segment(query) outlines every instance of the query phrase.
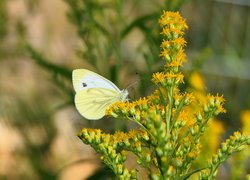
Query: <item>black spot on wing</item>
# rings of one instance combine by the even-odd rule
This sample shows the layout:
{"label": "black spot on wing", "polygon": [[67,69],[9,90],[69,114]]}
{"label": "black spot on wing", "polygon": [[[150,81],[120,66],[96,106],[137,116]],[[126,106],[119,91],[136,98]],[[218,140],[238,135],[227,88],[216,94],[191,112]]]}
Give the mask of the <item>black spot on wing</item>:
{"label": "black spot on wing", "polygon": [[87,87],[87,84],[83,82],[82,85],[83,87]]}

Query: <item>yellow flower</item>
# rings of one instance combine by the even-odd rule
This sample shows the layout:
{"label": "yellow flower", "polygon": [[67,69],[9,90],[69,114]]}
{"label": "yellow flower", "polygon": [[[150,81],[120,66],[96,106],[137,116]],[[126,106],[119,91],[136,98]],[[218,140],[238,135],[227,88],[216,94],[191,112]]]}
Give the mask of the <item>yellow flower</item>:
{"label": "yellow flower", "polygon": [[202,146],[199,142],[194,149],[194,150],[189,153],[188,156],[189,158],[194,159],[199,155],[201,150]]}
{"label": "yellow flower", "polygon": [[144,97],[142,98],[141,98],[138,100],[134,102],[135,106],[138,106],[139,108],[144,110],[147,109],[148,105],[148,99]]}
{"label": "yellow flower", "polygon": [[168,49],[172,44],[171,45],[172,42],[168,40],[163,40],[160,46],[162,49]]}
{"label": "yellow flower", "polygon": [[176,44],[177,47],[177,45],[181,46],[185,46],[186,44],[186,42],[184,38],[180,37],[181,38],[177,38],[171,41],[171,42]]}
{"label": "yellow flower", "polygon": [[240,114],[240,118],[242,125],[242,129],[243,133],[247,133],[250,134],[250,109],[246,110],[243,110]]}
{"label": "yellow flower", "polygon": [[164,86],[168,84],[166,83],[171,83],[172,81],[170,80],[175,80],[176,83],[183,83],[184,81],[183,82],[184,75],[180,73],[176,74],[171,73],[157,72],[158,73],[154,73],[153,76],[152,81],[155,81],[153,82],[158,83]]}
{"label": "yellow flower", "polygon": [[204,80],[202,76],[199,72],[193,72],[190,76],[189,80],[191,85],[197,90],[202,91],[206,90],[205,89],[205,85]]}
{"label": "yellow flower", "polygon": [[180,16],[179,12],[173,12],[167,11],[163,11],[163,13],[160,19],[159,18],[159,23],[161,27],[168,26],[170,26],[170,30],[173,29],[177,29],[184,30],[188,28],[188,27],[184,19]]}
{"label": "yellow flower", "polygon": [[121,132],[117,132],[113,135],[114,141],[117,143],[125,141],[123,140],[129,139],[129,135],[127,133]]}
{"label": "yellow flower", "polygon": [[163,40],[163,42],[162,42],[160,47],[163,49],[169,49],[171,47],[178,47],[178,48],[182,47],[186,45],[186,40],[185,42],[184,38],[183,38],[179,37],[181,38],[176,38],[172,40]]}
{"label": "yellow flower", "polygon": [[184,33],[181,29],[173,27],[174,28],[164,27],[161,33],[159,33],[163,35],[167,35],[167,36],[171,34],[172,33],[176,34],[181,36],[181,35],[185,34]]}
{"label": "yellow flower", "polygon": [[177,54],[170,63],[165,64],[164,66],[165,68],[172,67],[177,67],[182,66],[183,63],[186,62],[186,55],[183,50],[184,49],[180,49]]}
{"label": "yellow flower", "polygon": [[174,61],[174,60],[170,63],[165,65],[165,67],[178,67],[182,66],[182,62],[178,61]]}
{"label": "yellow flower", "polygon": [[178,119],[178,120],[186,122],[187,124],[186,123],[187,127],[186,125],[187,128],[191,126],[195,123],[195,119],[194,117],[193,110],[191,108],[185,107],[187,108],[183,108],[183,109],[180,113]]}
{"label": "yellow flower", "polygon": [[147,98],[150,103],[157,104],[160,102],[160,93],[158,89],[156,90],[150,94]]}
{"label": "yellow flower", "polygon": [[183,78],[184,80],[184,75],[181,73],[177,73],[179,74],[175,74],[176,76],[177,83],[184,83]]}
{"label": "yellow flower", "polygon": [[184,94],[186,95],[186,101],[188,101],[190,103],[195,101],[196,99],[193,93],[188,93]]}
{"label": "yellow flower", "polygon": [[160,54],[160,56],[165,58],[169,59],[170,55],[170,53],[168,49],[164,48],[162,48]]}
{"label": "yellow flower", "polygon": [[111,116],[116,117],[121,114],[127,116],[129,116],[131,112],[135,111],[134,110],[135,104],[134,102],[128,103],[130,102],[117,102],[113,104],[106,110],[106,115],[110,115]]}
{"label": "yellow flower", "polygon": [[154,83],[159,83],[163,85],[165,85],[166,82],[165,73],[161,72],[156,72],[158,73],[154,73],[152,76],[152,81],[156,82]]}
{"label": "yellow flower", "polygon": [[223,125],[221,121],[217,120],[214,120],[210,121],[210,127],[208,131],[208,133],[206,133],[206,136],[210,138],[208,138],[208,143],[212,151],[212,152],[216,152],[216,151],[218,147],[220,142],[220,138],[221,136],[224,132],[224,130],[225,130]]}
{"label": "yellow flower", "polygon": [[223,108],[222,104],[223,105],[225,101],[226,100],[222,97],[224,96],[220,96],[217,94],[216,96],[212,95],[208,94],[210,95],[207,95],[207,101],[208,105],[212,107],[216,107],[216,108],[215,114],[224,113],[227,111]]}

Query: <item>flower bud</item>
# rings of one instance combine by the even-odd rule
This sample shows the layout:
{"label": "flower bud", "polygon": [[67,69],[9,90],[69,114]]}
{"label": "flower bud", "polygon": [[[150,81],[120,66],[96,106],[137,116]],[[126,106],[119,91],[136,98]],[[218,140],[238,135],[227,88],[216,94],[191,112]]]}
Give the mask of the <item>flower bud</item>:
{"label": "flower bud", "polygon": [[156,147],[156,151],[159,156],[162,156],[163,154],[163,152],[161,148],[160,147]]}
{"label": "flower bud", "polygon": [[136,169],[132,169],[130,172],[131,176],[131,179],[137,179],[137,170]]}
{"label": "flower bud", "polygon": [[130,175],[131,176],[127,168],[125,168],[123,172],[123,174],[125,178],[126,179],[130,179]]}
{"label": "flower bud", "polygon": [[182,167],[183,165],[183,160],[180,158],[176,158],[174,161],[174,162],[177,168],[178,167]]}
{"label": "flower bud", "polygon": [[228,149],[225,143],[223,143],[222,146],[221,150],[223,151],[221,152],[227,152],[228,150]]}
{"label": "flower bud", "polygon": [[196,117],[197,122],[202,122],[202,115],[199,113]]}
{"label": "flower bud", "polygon": [[167,143],[166,144],[164,147],[165,150],[170,151],[172,150],[172,144],[169,142]]}
{"label": "flower bud", "polygon": [[209,109],[207,105],[204,105],[204,112],[209,112]]}
{"label": "flower bud", "polygon": [[174,103],[175,106],[177,107],[180,103],[180,102],[177,98]]}
{"label": "flower bud", "polygon": [[150,153],[147,153],[146,152],[145,157],[147,163],[151,162],[151,154]]}
{"label": "flower bud", "polygon": [[124,143],[126,146],[130,146],[131,145],[128,139],[126,139],[125,138]]}
{"label": "flower bud", "polygon": [[168,171],[167,169],[167,174],[169,177],[173,176],[175,170],[174,170],[173,166],[169,166]]}
{"label": "flower bud", "polygon": [[124,169],[124,165],[123,164],[119,164],[115,167],[117,167],[117,174],[122,174]]}
{"label": "flower bud", "polygon": [[160,180],[160,178],[161,180],[160,175],[156,174],[152,174],[151,177],[152,180]]}

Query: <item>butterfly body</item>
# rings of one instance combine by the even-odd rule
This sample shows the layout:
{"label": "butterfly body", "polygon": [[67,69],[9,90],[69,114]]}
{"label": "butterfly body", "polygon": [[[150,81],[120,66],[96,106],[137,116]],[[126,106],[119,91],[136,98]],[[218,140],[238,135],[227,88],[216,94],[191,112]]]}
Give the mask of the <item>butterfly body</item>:
{"label": "butterfly body", "polygon": [[72,74],[73,85],[76,92],[75,99],[76,108],[82,116],[90,120],[96,120],[102,118],[105,114],[108,107],[114,103],[120,101],[122,102],[127,100],[128,92],[127,90],[120,90],[117,86],[107,79],[91,71],[84,69],[75,69]]}

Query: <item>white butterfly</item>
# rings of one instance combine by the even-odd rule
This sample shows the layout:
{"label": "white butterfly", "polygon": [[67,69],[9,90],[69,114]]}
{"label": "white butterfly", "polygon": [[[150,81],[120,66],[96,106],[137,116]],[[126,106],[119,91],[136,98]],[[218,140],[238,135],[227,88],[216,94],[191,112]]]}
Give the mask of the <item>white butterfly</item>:
{"label": "white butterfly", "polygon": [[73,70],[72,77],[73,82],[73,86],[76,92],[75,99],[75,104],[77,109],[81,115],[87,119],[91,120],[95,120],[100,119],[104,116],[107,108],[114,103],[120,101],[122,102],[127,101],[128,91],[126,90],[120,90],[117,86],[107,79],[91,71],[84,69],[77,69]]}

